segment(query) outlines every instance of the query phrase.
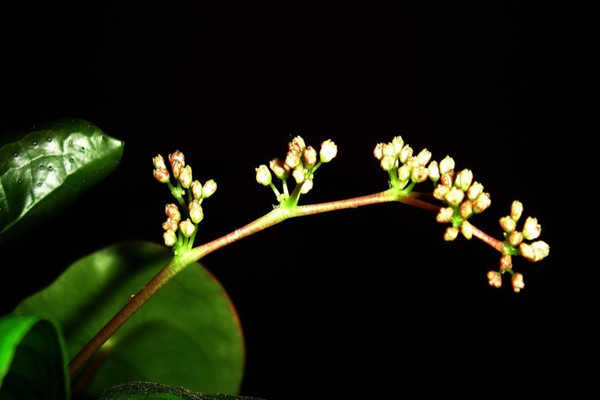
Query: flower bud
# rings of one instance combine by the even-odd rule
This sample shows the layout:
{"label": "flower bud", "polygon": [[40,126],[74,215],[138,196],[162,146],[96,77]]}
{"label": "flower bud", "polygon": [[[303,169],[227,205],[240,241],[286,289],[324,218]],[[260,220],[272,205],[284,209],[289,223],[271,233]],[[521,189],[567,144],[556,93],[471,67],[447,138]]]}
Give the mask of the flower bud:
{"label": "flower bud", "polygon": [[411,169],[408,165],[404,164],[397,169],[397,174],[400,181],[403,182],[409,179],[411,175]]}
{"label": "flower bud", "polygon": [[473,202],[473,211],[477,214],[482,212],[486,210],[491,204],[491,199],[489,193],[485,192],[487,193],[481,193]]}
{"label": "flower bud", "polygon": [[199,201],[200,200],[193,200],[193,201],[189,203],[189,211],[190,219],[191,219],[193,223],[197,224],[202,221],[202,220],[204,216],[202,207]]}
{"label": "flower bud", "polygon": [[401,136],[397,136],[393,138],[392,143],[392,144],[394,148],[394,155],[398,155],[402,149],[404,145],[404,142]]}
{"label": "flower bud", "polygon": [[464,198],[464,192],[459,189],[458,188],[453,186],[444,196],[444,200],[449,204],[456,207],[457,206],[461,203]]}
{"label": "flower bud", "polygon": [[416,183],[420,183],[425,181],[428,177],[428,169],[422,165],[417,165],[412,169],[411,176],[411,180]]}
{"label": "flower bud", "polygon": [[297,184],[300,184],[304,182],[305,178],[305,171],[303,166],[301,165],[299,165],[293,170],[292,174]]}
{"label": "flower bud", "polygon": [[436,217],[436,221],[440,223],[450,223],[454,215],[454,209],[451,207],[441,207]]}
{"label": "flower bud", "polygon": [[178,179],[184,189],[185,187],[186,189],[190,187],[192,182],[192,172],[191,167],[192,166],[188,165],[182,168]]}
{"label": "flower bud", "polygon": [[488,281],[490,286],[497,288],[500,288],[502,284],[501,274],[499,272],[495,271],[488,271],[487,275]]}
{"label": "flower bud", "polygon": [[318,155],[316,150],[311,146],[307,146],[305,150],[303,155],[305,166],[309,167],[313,167],[317,163],[317,159]]}
{"label": "flower bud", "polygon": [[383,156],[380,163],[381,168],[386,171],[390,171],[391,170],[397,166],[397,160],[395,156]]}
{"label": "flower bud", "polygon": [[534,261],[539,261],[543,259],[549,255],[549,245],[543,241],[536,241],[531,244],[534,254]]}
{"label": "flower bud", "polygon": [[299,156],[300,156],[305,149],[306,147],[304,139],[300,136],[296,136],[289,144],[289,151],[293,152]]}
{"label": "flower bud", "polygon": [[501,272],[505,272],[512,268],[512,256],[508,254],[505,254],[501,256],[500,261],[500,270]]}
{"label": "flower bud", "polygon": [[172,230],[168,230],[163,233],[163,237],[165,245],[169,247],[171,247],[175,245],[177,241],[177,237],[174,231]]}
{"label": "flower bud", "polygon": [[524,238],[528,240],[532,240],[537,238],[540,236],[541,232],[541,227],[538,223],[536,218],[528,217],[525,222],[523,230],[523,234]]}
{"label": "flower bud", "polygon": [[406,163],[407,160],[411,157],[413,153],[413,149],[408,145],[404,145],[398,156],[401,163]]}
{"label": "flower bud", "polygon": [[170,176],[168,170],[165,168],[158,168],[154,169],[153,174],[154,178],[158,180],[159,182],[164,183],[168,182]]}
{"label": "flower bud", "polygon": [[473,232],[473,227],[471,223],[464,219],[461,225],[461,232],[465,238],[469,240],[472,238]]}
{"label": "flower bud", "polygon": [[382,148],[383,156],[391,156],[396,157],[398,154],[398,152],[396,152],[396,149],[393,143],[390,142],[383,145],[383,150]]}
{"label": "flower bud", "polygon": [[167,168],[164,161],[163,157],[159,154],[152,159],[154,167],[157,169],[165,169]]}
{"label": "flower bud", "polygon": [[194,198],[194,199],[198,199],[198,200],[202,198],[202,184],[197,180],[196,180],[192,182],[191,187],[192,194]]}
{"label": "flower bud", "polygon": [[193,235],[196,229],[195,225],[191,222],[189,218],[185,220],[184,220],[179,223],[179,228],[183,235],[187,237],[189,237]]}
{"label": "flower bud", "polygon": [[300,154],[292,151],[291,150],[286,154],[285,164],[289,169],[293,169],[297,167],[297,166],[301,164]]}
{"label": "flower bud", "polygon": [[445,185],[438,184],[434,190],[433,193],[434,198],[435,198],[439,200],[444,200],[446,194],[448,193],[450,189],[448,186],[443,186]]}
{"label": "flower bud", "polygon": [[312,179],[308,180],[305,180],[302,184],[301,190],[301,194],[305,194],[309,192],[313,187],[313,183]]}
{"label": "flower bud", "polygon": [[520,245],[523,239],[523,236],[522,232],[518,231],[514,231],[510,232],[507,239],[510,245],[515,246],[516,246]]}
{"label": "flower bud", "polygon": [[467,194],[468,198],[472,201],[473,201],[482,193],[483,193],[484,188],[482,184],[478,182],[474,181],[468,189]]}
{"label": "flower bud", "polygon": [[511,218],[516,221],[518,221],[522,214],[523,210],[523,204],[519,201],[516,200],[512,202],[511,207]]}
{"label": "flower bud", "polygon": [[508,233],[513,232],[516,228],[516,222],[509,216],[503,216],[505,217],[501,217],[499,221],[500,225],[504,231]]}
{"label": "flower bud", "polygon": [[180,221],[181,217],[181,215],[176,204],[170,203],[172,204],[167,204],[165,207],[165,213],[167,217],[176,221]]}
{"label": "flower bud", "polygon": [[440,177],[440,173],[439,168],[437,161],[436,162],[435,160],[430,163],[428,167],[429,177],[434,183],[438,181]]}
{"label": "flower bud", "polygon": [[175,220],[171,218],[168,218],[163,224],[162,226],[165,231],[171,230],[175,232],[177,231],[178,227],[178,221]]}
{"label": "flower bud", "polygon": [[472,203],[469,199],[465,200],[461,203],[459,208],[459,212],[462,218],[465,219],[469,218],[473,213],[473,208]]}
{"label": "flower bud", "polygon": [[270,185],[272,181],[272,177],[271,173],[266,165],[265,166],[264,164],[259,166],[259,167],[255,169],[256,173],[256,181],[260,184],[264,186],[268,186]]}
{"label": "flower bud", "polygon": [[445,241],[451,241],[455,240],[458,235],[459,231],[460,230],[456,227],[448,227],[445,232],[443,237]]}
{"label": "flower bud", "polygon": [[289,174],[289,169],[285,169],[285,163],[281,160],[278,158],[276,158],[270,161],[270,167],[273,172],[278,179],[283,180],[288,178]]}
{"label": "flower bud", "polygon": [[448,156],[446,156],[439,164],[440,174],[443,174],[442,175],[451,171],[455,169],[455,163],[452,157]]}
{"label": "flower bud", "polygon": [[181,151],[177,150],[167,156],[172,166],[175,161],[181,162],[182,166],[185,166],[185,159],[184,155]]}
{"label": "flower bud", "polygon": [[337,147],[335,143],[331,140],[329,139],[321,143],[320,157],[320,161],[324,163],[330,162],[332,159],[336,157],[337,153]]}
{"label": "flower bud", "polygon": [[424,166],[430,161],[432,155],[431,152],[426,149],[424,149],[416,156],[416,160],[419,165]]}
{"label": "flower bud", "polygon": [[514,293],[519,293],[525,286],[523,276],[521,273],[516,273],[512,276],[511,281]]}
{"label": "flower bud", "polygon": [[534,251],[531,245],[527,243],[523,242],[519,245],[519,249],[522,256],[527,259],[531,261],[536,261],[534,258]]}
{"label": "flower bud", "polygon": [[204,183],[202,190],[203,198],[208,198],[217,191],[217,183],[213,180],[212,179]]}
{"label": "flower bud", "polygon": [[177,160],[174,160],[171,164],[171,170],[172,168],[174,178],[177,179],[179,178],[180,174],[184,167],[184,164],[181,162]]}
{"label": "flower bud", "polygon": [[375,147],[373,153],[374,157],[378,160],[382,160],[381,159],[383,156],[383,151],[384,143],[378,143]]}
{"label": "flower bud", "polygon": [[455,180],[454,185],[460,189],[464,192],[467,192],[472,182],[473,178],[473,174],[471,170],[467,169],[463,169],[456,175],[456,179]]}
{"label": "flower bud", "polygon": [[453,180],[454,176],[453,171],[448,172],[444,173],[440,176],[440,184],[445,186],[449,188],[453,186]]}

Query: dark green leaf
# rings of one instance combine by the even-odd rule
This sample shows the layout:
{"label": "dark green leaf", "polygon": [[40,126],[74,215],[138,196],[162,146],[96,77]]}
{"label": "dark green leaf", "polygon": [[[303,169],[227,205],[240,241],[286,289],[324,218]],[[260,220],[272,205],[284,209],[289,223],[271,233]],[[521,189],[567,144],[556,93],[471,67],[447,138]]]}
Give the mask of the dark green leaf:
{"label": "dark green leaf", "polygon": [[78,119],[62,119],[30,130],[3,137],[0,143],[0,242],[25,230],[34,223],[57,213],[86,190],[99,182],[118,166],[123,152],[123,142],[104,134],[100,129],[88,122]]}
{"label": "dark green leaf", "polygon": [[[95,360],[100,369],[86,392],[96,397],[101,390],[115,384],[132,381],[148,381],[188,388],[194,391],[214,393],[237,393],[241,383],[244,360],[243,339],[235,311],[222,286],[198,263],[184,270],[166,285],[119,330],[101,350],[101,355]],[[171,259],[172,253],[163,246],[142,242],[127,242],[106,248],[77,261],[49,287],[24,301],[15,311],[20,314],[43,312],[50,313],[62,324],[67,344],[68,353],[72,357],[117,311]]]}
{"label": "dark green leaf", "polygon": [[248,397],[225,394],[209,394],[193,392],[182,388],[163,385],[154,383],[142,382],[132,382],[114,386],[102,392],[98,400],[262,400],[254,397]]}
{"label": "dark green leaf", "polygon": [[65,353],[61,334],[56,325],[50,320],[35,315],[27,316],[8,315],[0,319],[0,399],[57,399],[64,400],[70,398]]}

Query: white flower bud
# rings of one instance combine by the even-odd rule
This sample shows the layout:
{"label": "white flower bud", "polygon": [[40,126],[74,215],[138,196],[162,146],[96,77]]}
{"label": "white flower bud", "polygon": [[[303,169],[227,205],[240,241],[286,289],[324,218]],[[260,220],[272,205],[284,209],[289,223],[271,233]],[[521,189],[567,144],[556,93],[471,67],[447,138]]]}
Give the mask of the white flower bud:
{"label": "white flower bud", "polygon": [[432,155],[431,152],[426,149],[423,149],[416,157],[416,159],[419,165],[424,166],[428,163],[431,158]]}
{"label": "white flower bud", "polygon": [[401,136],[397,136],[393,138],[392,143],[392,144],[394,148],[394,155],[398,155],[403,147],[404,146],[404,142]]}
{"label": "white flower bud", "polygon": [[440,163],[439,165],[440,173],[443,174],[447,173],[455,169],[455,163],[452,157],[448,156],[446,156]]}
{"label": "white flower bud", "polygon": [[303,155],[305,166],[309,167],[313,167],[317,163],[317,159],[318,155],[316,150],[311,146],[307,146],[305,150]]}
{"label": "white flower bud", "polygon": [[186,189],[190,187],[192,182],[192,172],[191,167],[192,166],[188,165],[182,168],[178,179],[184,189],[185,187]]}
{"label": "white flower bud", "polygon": [[539,237],[541,233],[541,226],[538,222],[536,218],[528,217],[525,222],[523,230],[523,235],[525,239],[529,240],[533,240]]}
{"label": "white flower bud", "polygon": [[283,180],[288,178],[289,174],[289,169],[285,168],[285,163],[281,160],[277,158],[276,158],[271,161],[270,162],[270,168],[278,179]]}
{"label": "white flower bud", "polygon": [[215,193],[217,189],[217,185],[215,181],[211,179],[204,184],[202,190],[203,198],[207,198],[211,196]]}
{"label": "white flower bud", "polygon": [[406,163],[407,160],[411,157],[413,153],[413,149],[408,145],[405,145],[400,152],[398,156],[401,163]]}
{"label": "white flower bud", "polygon": [[496,288],[500,288],[502,284],[501,274],[497,271],[489,271],[487,274],[488,281],[489,285]]}
{"label": "white flower bud", "polygon": [[270,185],[272,181],[272,177],[271,173],[266,165],[265,166],[264,164],[259,166],[259,167],[255,169],[256,173],[256,181],[260,184],[264,186],[268,186]]}
{"label": "white flower bud", "polygon": [[163,237],[165,245],[169,247],[171,247],[175,245],[177,241],[177,237],[174,231],[172,230],[168,230],[163,233]]}
{"label": "white flower bud", "polygon": [[189,203],[189,214],[191,219],[193,223],[197,224],[201,222],[204,216],[203,211],[203,209],[199,201],[200,200],[193,200],[193,201]]}
{"label": "white flower bud", "polygon": [[301,184],[305,179],[305,171],[303,166],[302,165],[298,165],[293,171],[292,174],[297,184]]}
{"label": "white flower bud", "polygon": [[153,158],[153,164],[156,169],[165,169],[167,168],[164,161],[163,157],[159,154]]}
{"label": "white flower bud", "polygon": [[512,286],[515,293],[519,293],[525,286],[523,276],[521,273],[515,273],[511,279]]}
{"label": "white flower bud", "polygon": [[430,163],[428,167],[429,177],[434,183],[438,181],[440,177],[440,173],[439,168],[437,161],[436,162],[435,160]]}
{"label": "white flower bud", "polygon": [[321,143],[320,158],[321,162],[325,163],[329,162],[334,158],[336,157],[337,153],[337,147],[335,143],[331,140],[329,139]]}
{"label": "white flower bud", "polygon": [[382,160],[381,159],[383,156],[383,151],[384,143],[378,143],[375,147],[373,153],[374,157],[378,160]]}
{"label": "white flower bud", "polygon": [[192,182],[191,187],[192,194],[195,200],[196,199],[201,199],[202,197],[202,184],[197,180],[196,180]]}
{"label": "white flower bud", "polygon": [[187,237],[189,237],[193,235],[196,229],[195,225],[191,222],[189,218],[185,220],[184,220],[179,223],[179,228],[183,235]]}
{"label": "white flower bud", "polygon": [[305,194],[309,192],[313,187],[313,183],[312,179],[308,180],[305,180],[302,184],[301,190],[301,194]]}
{"label": "white flower bud", "polygon": [[511,207],[511,218],[517,221],[519,220],[522,214],[523,210],[523,204],[519,201],[516,200],[512,202]]}
{"label": "white flower bud", "polygon": [[455,180],[454,185],[460,189],[464,192],[467,192],[472,182],[473,178],[473,174],[471,170],[467,169],[462,169],[456,176]]}

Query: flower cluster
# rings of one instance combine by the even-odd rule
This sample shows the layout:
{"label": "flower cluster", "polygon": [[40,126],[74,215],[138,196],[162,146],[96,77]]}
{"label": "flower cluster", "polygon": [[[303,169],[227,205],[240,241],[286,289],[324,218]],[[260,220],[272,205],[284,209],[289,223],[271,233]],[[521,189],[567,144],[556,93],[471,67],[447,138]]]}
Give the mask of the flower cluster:
{"label": "flower cluster", "polygon": [[[173,178],[176,180],[175,185],[171,181],[171,175],[166,166],[164,158],[160,154],[153,158],[154,171],[153,175],[159,182],[167,184],[178,204],[170,203],[165,206],[165,212],[167,219],[162,226],[164,230],[163,238],[166,246],[175,248],[176,254],[182,249],[188,249],[192,247],[199,223],[203,220],[204,216],[202,205],[203,200],[215,193],[218,184],[213,180],[209,180],[202,184],[197,180],[193,180],[191,165],[186,165],[184,154],[177,150],[168,156]],[[181,209],[185,213],[182,218]]]}
{"label": "flower cluster", "polygon": [[[412,147],[405,143],[401,136],[395,136],[391,142],[387,143],[378,143],[375,148],[373,154],[380,162],[381,168],[389,173],[390,177],[390,184],[394,187],[401,190],[406,188],[409,190],[417,183],[424,182],[429,178],[434,181],[439,178],[439,172],[435,161],[429,163],[431,158],[431,153],[426,149],[421,150],[418,154],[414,154]],[[409,182],[411,183],[408,187]]]}
{"label": "flower cluster", "polygon": [[[296,136],[288,145],[288,151],[284,160],[277,158],[271,160],[268,167],[264,164],[256,168],[256,179],[259,184],[271,187],[281,205],[289,201],[294,205],[296,204],[300,195],[308,193],[313,188],[313,180],[315,171],[324,163],[330,162],[337,154],[337,147],[333,141],[329,140],[322,142],[319,154],[313,146],[306,146],[304,139],[300,136]],[[290,194],[286,184],[291,174],[296,183],[294,191]],[[273,182],[272,174],[282,182],[283,193],[281,194]]]}
{"label": "flower cluster", "polygon": [[540,240],[534,241],[539,238],[541,231],[541,225],[538,223],[537,218],[527,217],[523,224],[522,230],[517,230],[517,224],[523,213],[523,204],[519,201],[515,200],[511,205],[510,215],[507,215],[500,218],[499,222],[504,232],[505,241],[503,254],[500,259],[500,265],[498,270],[493,270],[488,272],[488,279],[491,286],[499,288],[502,284],[501,275],[507,272],[512,276],[511,281],[513,289],[517,293],[524,288],[523,274],[513,272],[512,255],[519,255],[530,261],[535,262],[542,260],[549,255],[549,245],[545,242]]}

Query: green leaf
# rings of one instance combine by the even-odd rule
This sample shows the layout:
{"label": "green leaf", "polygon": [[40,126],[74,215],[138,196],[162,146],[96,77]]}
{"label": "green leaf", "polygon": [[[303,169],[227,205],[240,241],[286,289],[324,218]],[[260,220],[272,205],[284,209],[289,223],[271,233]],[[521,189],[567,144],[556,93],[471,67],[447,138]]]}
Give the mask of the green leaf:
{"label": "green leaf", "polygon": [[[97,374],[85,393],[96,397],[102,389],[115,384],[132,381],[148,381],[187,388],[194,391],[237,394],[241,383],[244,361],[243,337],[235,311],[222,286],[198,263],[183,270],[148,301],[102,348],[93,368],[99,367]],[[141,288],[171,259],[172,253],[166,247],[146,242],[125,242],[98,251],[75,262],[50,286],[27,299],[17,307],[16,312],[20,315],[41,312],[50,313],[60,322],[64,332],[69,356],[73,357],[94,334]]]}
{"label": "green leaf", "polygon": [[58,399],[62,400],[70,398],[64,344],[58,326],[50,319],[44,319],[37,315],[25,316],[9,315],[0,319],[0,399]]}
{"label": "green leaf", "polygon": [[254,397],[248,397],[225,394],[209,394],[192,392],[183,388],[168,386],[154,383],[142,382],[132,382],[111,387],[101,393],[99,400],[193,400],[262,400]]}
{"label": "green leaf", "polygon": [[122,156],[124,143],[105,134],[97,127],[86,121],[78,119],[62,119],[57,121],[33,128],[29,131],[14,133],[1,139],[0,144],[0,242],[21,233],[35,223],[57,213],[85,191],[102,180],[118,166]]}

